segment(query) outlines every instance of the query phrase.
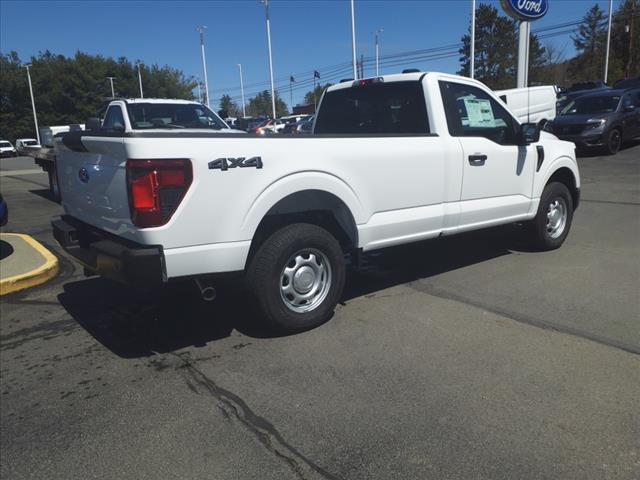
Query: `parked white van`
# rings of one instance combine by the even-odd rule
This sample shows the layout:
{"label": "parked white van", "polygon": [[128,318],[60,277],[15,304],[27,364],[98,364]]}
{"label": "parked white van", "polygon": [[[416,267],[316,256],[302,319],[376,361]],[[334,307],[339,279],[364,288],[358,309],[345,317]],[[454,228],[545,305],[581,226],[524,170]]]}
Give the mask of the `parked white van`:
{"label": "parked white van", "polygon": [[544,123],[555,118],[556,114],[556,105],[558,88],[552,85],[494,91],[497,95],[517,117],[520,122]]}

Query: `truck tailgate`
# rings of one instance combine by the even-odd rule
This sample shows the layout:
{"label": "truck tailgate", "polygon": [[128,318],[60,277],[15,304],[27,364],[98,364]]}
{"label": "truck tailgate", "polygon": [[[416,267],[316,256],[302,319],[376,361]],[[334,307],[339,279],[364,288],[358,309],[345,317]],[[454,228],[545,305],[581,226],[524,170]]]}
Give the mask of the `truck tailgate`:
{"label": "truck tailgate", "polygon": [[57,165],[63,207],[67,214],[103,230],[134,239],[135,234],[132,228],[128,198],[126,172],[126,163],[127,157],[122,138],[96,137],[83,137],[82,142],[88,151],[75,151],[58,144]]}

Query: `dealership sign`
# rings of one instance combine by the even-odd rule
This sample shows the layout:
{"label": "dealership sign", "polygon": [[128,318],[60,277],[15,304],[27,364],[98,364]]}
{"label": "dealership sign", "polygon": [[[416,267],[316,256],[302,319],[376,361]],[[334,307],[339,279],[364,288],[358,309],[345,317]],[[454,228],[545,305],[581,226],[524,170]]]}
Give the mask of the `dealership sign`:
{"label": "dealership sign", "polygon": [[542,18],[548,11],[548,0],[501,0],[502,6],[506,13],[516,19],[523,21],[533,21]]}

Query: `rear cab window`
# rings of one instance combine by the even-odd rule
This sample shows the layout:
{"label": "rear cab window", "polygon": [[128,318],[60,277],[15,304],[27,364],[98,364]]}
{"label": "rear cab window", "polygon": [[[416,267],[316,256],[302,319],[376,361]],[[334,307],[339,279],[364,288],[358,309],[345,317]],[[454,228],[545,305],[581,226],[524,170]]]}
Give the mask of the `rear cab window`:
{"label": "rear cab window", "polygon": [[422,82],[418,81],[401,81],[385,83],[381,82],[326,92],[317,116],[314,129],[314,134],[346,134],[350,135],[367,134],[413,134],[418,135],[430,133],[427,111]]}

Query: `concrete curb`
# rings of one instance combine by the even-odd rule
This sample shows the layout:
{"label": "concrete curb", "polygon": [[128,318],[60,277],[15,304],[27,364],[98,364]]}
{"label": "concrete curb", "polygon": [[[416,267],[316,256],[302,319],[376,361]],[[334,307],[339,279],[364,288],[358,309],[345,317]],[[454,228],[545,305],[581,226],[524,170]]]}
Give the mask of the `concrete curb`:
{"label": "concrete curb", "polygon": [[3,233],[0,238],[8,236],[19,237],[33,248],[44,257],[45,261],[42,265],[30,271],[0,280],[0,296],[12,293],[41,284],[56,276],[59,270],[59,266],[57,258],[42,245],[29,235],[12,233]]}

